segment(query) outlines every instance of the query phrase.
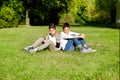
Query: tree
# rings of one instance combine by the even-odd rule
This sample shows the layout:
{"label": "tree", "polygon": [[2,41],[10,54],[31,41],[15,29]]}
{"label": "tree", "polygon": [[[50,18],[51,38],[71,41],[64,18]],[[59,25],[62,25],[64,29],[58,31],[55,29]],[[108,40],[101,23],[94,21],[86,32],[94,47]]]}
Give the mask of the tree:
{"label": "tree", "polygon": [[68,3],[70,0],[30,0],[29,5],[29,12],[30,24],[33,25],[37,25],[48,24],[52,22],[53,22],[57,24],[58,23],[61,16],[61,15],[67,11]]}
{"label": "tree", "polygon": [[30,0],[19,0],[22,1],[23,6],[25,9],[25,14],[23,13],[25,17],[24,20],[25,18],[25,25],[30,26],[30,20],[29,16],[30,6]]}
{"label": "tree", "polygon": [[[0,0],[0,7],[2,11],[1,13],[0,11],[0,19],[1,23],[0,24],[7,25],[4,23],[10,24],[11,22],[17,24],[23,21],[24,21],[24,24],[28,25],[26,26],[33,25],[41,25],[48,24],[52,22],[57,23],[55,24],[59,23],[68,22],[73,24],[76,23],[86,23],[90,22],[101,23],[115,23],[115,20],[117,25],[119,22],[119,12],[120,6],[119,2],[120,0],[117,2],[118,4],[119,5],[115,6],[116,0]],[[11,14],[7,14],[11,17],[11,19],[5,14],[3,14],[7,12]],[[117,16],[116,13],[116,6],[117,8]],[[13,20],[18,20],[14,22]],[[7,21],[8,20],[10,21]]]}
{"label": "tree", "polygon": [[116,19],[116,27],[120,28],[120,0],[117,0],[116,6],[117,10]]}
{"label": "tree", "polygon": [[115,22],[115,12],[116,14],[115,7],[115,2],[117,1],[113,0],[89,0],[88,3],[89,1],[88,6],[89,6],[88,9],[89,20],[90,22],[101,23],[111,23]]}

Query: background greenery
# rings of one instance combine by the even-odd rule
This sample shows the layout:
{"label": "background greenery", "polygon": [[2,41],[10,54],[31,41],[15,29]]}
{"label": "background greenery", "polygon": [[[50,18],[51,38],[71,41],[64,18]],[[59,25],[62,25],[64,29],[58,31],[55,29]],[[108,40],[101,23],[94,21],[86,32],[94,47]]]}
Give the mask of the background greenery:
{"label": "background greenery", "polygon": [[[12,28],[0,29],[0,80],[119,80],[119,30],[107,28],[104,26],[99,26],[99,28],[97,24],[97,26],[72,26],[72,30],[80,33],[84,33],[86,34],[86,38],[85,39],[88,45],[92,48],[98,50],[95,53],[83,54],[79,52],[79,49],[73,52],[66,52],[60,51],[56,52],[52,52],[48,50],[43,51],[35,53],[36,54],[31,54],[21,49],[29,45],[39,38],[39,37],[43,37],[47,35],[48,26],[32,27],[26,27]],[[62,27],[57,27],[58,32],[62,31]]]}
{"label": "background greenery", "polygon": [[[43,25],[48,24],[52,22],[57,23],[55,24],[60,24],[66,22],[68,22],[72,24],[79,23],[79,24],[92,23],[96,23],[103,24],[110,23],[114,24],[116,21],[116,2],[119,0],[0,0],[0,28],[9,27],[15,27],[19,24],[25,24],[26,12],[27,10],[28,12],[30,25]],[[117,6],[118,10],[117,12],[119,12],[119,6]],[[117,21],[119,19],[119,15],[118,17]]]}

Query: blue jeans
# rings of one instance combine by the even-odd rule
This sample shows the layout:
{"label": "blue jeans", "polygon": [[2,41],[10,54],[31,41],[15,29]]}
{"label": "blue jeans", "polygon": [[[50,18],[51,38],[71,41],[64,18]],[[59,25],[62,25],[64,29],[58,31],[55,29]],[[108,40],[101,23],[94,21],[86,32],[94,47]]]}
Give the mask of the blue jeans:
{"label": "blue jeans", "polygon": [[78,40],[82,45],[86,44],[85,40],[82,38],[78,38]]}
{"label": "blue jeans", "polygon": [[68,39],[68,41],[66,45],[64,50],[67,51],[74,51],[75,47],[80,45],[81,43],[82,45],[86,44],[86,43],[83,38],[76,38],[72,39]]}

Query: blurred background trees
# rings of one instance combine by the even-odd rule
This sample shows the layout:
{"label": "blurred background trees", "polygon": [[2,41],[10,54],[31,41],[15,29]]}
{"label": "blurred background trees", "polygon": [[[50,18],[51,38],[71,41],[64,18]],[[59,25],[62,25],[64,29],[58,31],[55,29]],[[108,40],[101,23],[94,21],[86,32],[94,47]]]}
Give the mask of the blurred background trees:
{"label": "blurred background trees", "polygon": [[118,1],[117,1],[116,5],[117,9],[116,20],[116,27],[119,28],[120,28],[120,0]]}
{"label": "blurred background trees", "polygon": [[22,4],[23,3],[18,0],[1,0],[0,3],[1,3],[0,6],[0,28],[6,28],[15,27],[22,21],[24,14],[24,8]]}
{"label": "blurred background trees", "polygon": [[[60,24],[65,22],[69,22],[71,24],[83,24],[90,23],[107,24],[112,23],[114,24],[119,20],[117,16],[119,16],[120,10],[117,9],[120,9],[120,6],[117,6],[116,3],[120,2],[119,0],[0,0],[0,28],[9,27],[15,27],[20,24],[27,24],[29,23],[31,25],[43,25],[48,24],[52,22],[57,23],[55,24]],[[28,21],[29,20],[31,20],[26,23],[26,17]],[[119,24],[119,22],[116,23]],[[25,12],[28,11],[27,13]]]}

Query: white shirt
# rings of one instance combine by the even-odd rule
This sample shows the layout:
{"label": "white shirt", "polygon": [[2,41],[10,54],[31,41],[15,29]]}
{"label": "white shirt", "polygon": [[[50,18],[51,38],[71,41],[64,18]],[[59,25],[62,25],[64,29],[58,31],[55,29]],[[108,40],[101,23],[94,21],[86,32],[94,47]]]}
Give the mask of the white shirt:
{"label": "white shirt", "polygon": [[81,35],[79,33],[73,32],[70,31],[69,34],[67,34],[63,32],[60,33],[61,40],[60,41],[61,46],[64,51],[66,45],[68,41],[67,39],[68,39],[72,38],[72,35]]}
{"label": "white shirt", "polygon": [[51,40],[56,46],[56,37],[54,36],[48,35],[49,40]]}
{"label": "white shirt", "polygon": [[[60,36],[57,34],[53,36],[52,36],[48,34],[46,37],[46,40],[49,40],[54,43],[55,47],[56,45],[57,44],[55,43],[60,42]],[[55,48],[58,50],[62,49],[61,48],[61,45],[59,48]]]}

